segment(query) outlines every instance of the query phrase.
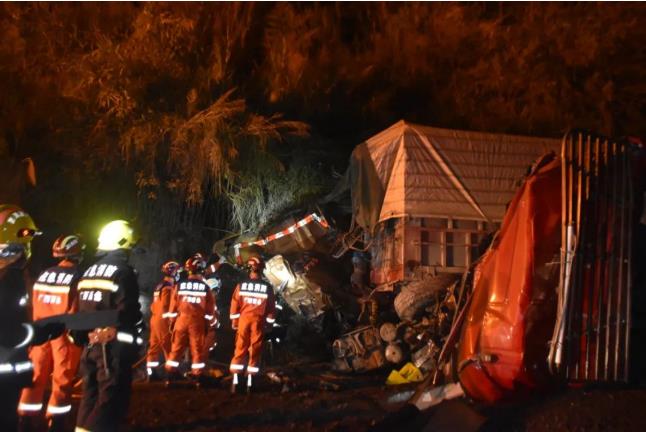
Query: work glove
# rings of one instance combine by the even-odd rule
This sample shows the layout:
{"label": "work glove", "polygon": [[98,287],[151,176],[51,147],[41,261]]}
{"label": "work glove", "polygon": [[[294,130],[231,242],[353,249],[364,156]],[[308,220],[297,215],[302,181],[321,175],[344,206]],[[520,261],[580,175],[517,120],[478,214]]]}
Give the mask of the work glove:
{"label": "work glove", "polygon": [[112,327],[107,327],[103,328],[98,328],[88,334],[89,344],[105,344],[115,339],[116,337],[116,328]]}
{"label": "work glove", "polygon": [[56,338],[60,336],[65,330],[65,325],[62,323],[51,322],[45,323],[38,323],[36,322],[31,324],[34,331],[34,335],[32,340],[31,345],[40,345],[48,341]]}
{"label": "work glove", "polygon": [[237,320],[232,320],[231,325],[233,330],[236,331],[238,330],[238,320],[236,319]]}

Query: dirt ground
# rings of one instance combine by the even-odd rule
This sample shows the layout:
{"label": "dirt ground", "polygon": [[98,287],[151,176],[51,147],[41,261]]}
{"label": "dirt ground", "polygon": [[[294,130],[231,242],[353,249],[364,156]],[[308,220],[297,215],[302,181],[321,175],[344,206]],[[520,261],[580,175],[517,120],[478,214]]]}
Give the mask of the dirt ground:
{"label": "dirt ground", "polygon": [[[464,398],[447,402],[421,413],[400,402],[388,402],[397,396],[415,389],[415,384],[393,387],[384,385],[390,370],[358,375],[333,374],[328,363],[292,363],[287,367],[267,370],[275,373],[273,381],[265,375],[254,384],[255,393],[230,395],[229,391],[231,380],[224,363],[217,361],[211,364],[224,372],[223,376],[212,380],[209,385],[196,388],[184,380],[167,388],[162,381],[147,383],[141,380],[146,374],[142,368],[138,371],[139,381],[134,383],[129,413],[125,429],[130,432],[163,431],[224,431],[243,432],[266,431],[341,432],[436,431],[463,432],[522,431],[541,432],[564,431],[646,431],[646,387],[639,388],[590,386],[563,390],[492,408],[479,406]],[[69,430],[73,430],[74,413],[70,418]],[[75,395],[75,408],[78,403],[80,386]]]}
{"label": "dirt ground", "polygon": [[290,376],[300,376],[299,380],[285,385],[263,380],[252,395],[230,395],[228,389],[230,381],[225,378],[212,387],[197,389],[182,383],[168,389],[160,382],[135,384],[128,421],[128,431],[347,431],[458,431],[462,430],[499,431],[646,431],[646,389],[610,388],[573,389],[505,406],[493,408],[478,407],[463,399],[443,404],[424,413],[402,410],[403,404],[388,403],[388,398],[411,387],[388,387],[384,385],[386,372],[354,377],[335,376],[314,365],[311,371],[302,366],[291,371]]}
{"label": "dirt ground", "polygon": [[135,383],[128,422],[131,431],[283,431],[362,431],[381,420],[388,412],[387,396],[401,390],[385,388],[383,374],[377,374],[354,377],[332,375],[319,365],[296,367],[289,371],[289,382],[276,383],[264,378],[255,383],[255,392],[249,396],[243,393],[234,395],[229,394],[230,378],[226,377],[209,386],[203,386],[197,389],[185,383],[178,383],[167,389],[162,382],[144,383]]}
{"label": "dirt ground", "polygon": [[538,432],[559,431],[646,431],[646,389],[628,388],[589,388],[568,390],[559,394],[544,396],[533,401],[501,408],[497,410],[489,410],[490,417],[488,422],[482,429],[486,431],[501,430],[532,431]]}

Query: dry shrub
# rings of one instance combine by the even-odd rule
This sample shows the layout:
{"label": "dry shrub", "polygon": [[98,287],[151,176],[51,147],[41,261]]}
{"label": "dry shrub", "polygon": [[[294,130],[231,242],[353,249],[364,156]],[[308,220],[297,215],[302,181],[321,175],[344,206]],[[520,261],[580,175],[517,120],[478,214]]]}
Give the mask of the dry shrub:
{"label": "dry shrub", "polygon": [[242,231],[256,230],[275,219],[284,211],[299,205],[307,204],[309,199],[321,194],[330,186],[329,181],[317,170],[313,161],[301,158],[294,160],[287,169],[275,158],[267,154],[257,153],[255,157],[246,158],[246,167],[240,170],[240,174],[233,183],[227,194],[232,204],[231,213],[231,225],[237,227]]}

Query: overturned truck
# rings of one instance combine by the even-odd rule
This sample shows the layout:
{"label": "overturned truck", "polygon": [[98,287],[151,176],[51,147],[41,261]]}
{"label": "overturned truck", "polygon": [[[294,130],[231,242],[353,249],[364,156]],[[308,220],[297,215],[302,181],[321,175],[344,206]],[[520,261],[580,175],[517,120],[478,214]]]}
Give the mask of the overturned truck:
{"label": "overturned truck", "polygon": [[646,189],[646,154],[643,147],[626,140],[615,140],[582,131],[573,131],[564,137],[560,153],[541,158],[513,199],[506,213],[499,232],[472,272],[465,274],[466,289],[438,361],[441,370],[430,376],[410,402],[422,410],[446,398],[465,394],[472,399],[487,404],[520,400],[538,392],[545,392],[568,385],[579,386],[584,383],[644,382],[644,294],[645,270],[632,264],[645,258],[646,224],[644,201]]}
{"label": "overturned truck", "polygon": [[[412,359],[416,366],[429,370],[436,367],[440,349],[447,336],[458,306],[463,299],[461,275],[478,261],[503,219],[507,206],[538,156],[559,150],[560,140],[552,139],[440,129],[400,121],[391,127],[367,140],[355,149],[343,181],[327,200],[338,200],[350,193],[353,215],[353,226],[341,239],[336,256],[352,250],[366,254],[370,260],[368,303],[373,314],[370,325],[356,330],[334,342],[336,363],[341,370],[365,370]],[[379,343],[373,343],[373,334],[379,334]]]}

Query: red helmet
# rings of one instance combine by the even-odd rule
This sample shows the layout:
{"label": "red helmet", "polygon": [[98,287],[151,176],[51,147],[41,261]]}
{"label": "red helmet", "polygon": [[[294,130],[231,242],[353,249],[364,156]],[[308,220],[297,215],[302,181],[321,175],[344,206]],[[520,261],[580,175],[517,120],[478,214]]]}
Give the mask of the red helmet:
{"label": "red helmet", "polygon": [[256,272],[261,271],[264,266],[264,263],[262,259],[259,255],[254,254],[250,256],[247,260],[247,264],[250,270],[258,271]]}
{"label": "red helmet", "polygon": [[180,268],[180,264],[174,261],[168,261],[161,266],[161,271],[166,275],[171,277],[175,277],[177,273]]}
{"label": "red helmet", "polygon": [[206,261],[204,257],[200,253],[196,253],[188,259],[185,263],[185,268],[188,272],[192,274],[201,273],[205,270],[206,266]]}
{"label": "red helmet", "polygon": [[52,256],[56,258],[77,258],[82,256],[85,249],[85,245],[80,235],[69,235],[58,237],[53,244],[52,249]]}

